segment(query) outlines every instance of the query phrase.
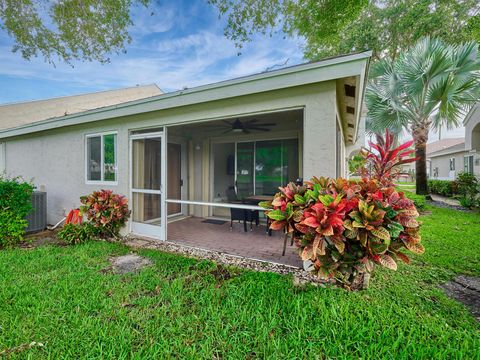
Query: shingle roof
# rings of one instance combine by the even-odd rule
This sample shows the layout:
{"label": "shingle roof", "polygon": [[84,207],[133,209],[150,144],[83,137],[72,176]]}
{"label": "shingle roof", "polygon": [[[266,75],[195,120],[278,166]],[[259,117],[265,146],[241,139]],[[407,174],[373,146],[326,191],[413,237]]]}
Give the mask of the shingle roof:
{"label": "shingle roof", "polygon": [[[427,146],[427,157],[433,157],[450,154],[456,153],[460,152],[465,151],[465,139],[460,138],[461,142],[459,142],[453,145],[447,147],[439,148],[439,150],[431,152],[429,152],[428,145]],[[453,139],[443,139],[446,140],[455,140]],[[455,142],[450,142],[453,143]]]}
{"label": "shingle roof", "polygon": [[428,156],[439,151],[445,150],[457,145],[462,144],[463,144],[464,147],[465,139],[466,138],[446,138],[427,144],[427,149],[426,151]]}
{"label": "shingle roof", "polygon": [[53,118],[82,112],[87,110],[91,110],[119,104],[130,101],[143,99],[162,94],[162,92],[155,83],[150,85],[138,86],[126,88],[96,92],[91,93],[40,100],[0,105],[0,130],[7,129],[42,121]]}

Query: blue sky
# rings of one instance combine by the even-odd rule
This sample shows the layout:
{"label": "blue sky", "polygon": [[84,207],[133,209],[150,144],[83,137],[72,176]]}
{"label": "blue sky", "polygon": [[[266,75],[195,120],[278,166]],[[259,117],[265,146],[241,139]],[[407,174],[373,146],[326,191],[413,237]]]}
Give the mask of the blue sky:
{"label": "blue sky", "polygon": [[133,9],[135,25],[131,28],[132,42],[127,48],[127,54],[112,56],[110,63],[104,65],[90,62],[76,62],[73,68],[65,64],[56,64],[56,68],[40,59],[26,61],[19,55],[11,52],[12,41],[4,32],[0,30],[0,103],[7,103],[60,96],[146,84],[155,83],[164,91],[170,91],[218,81],[263,71],[272,66],[283,63],[288,59],[288,66],[302,62],[302,41],[298,39],[284,39],[283,34],[278,34],[271,38],[267,36],[258,36],[250,43],[245,45],[240,56],[232,41],[225,38],[223,34],[225,19],[219,19],[216,9],[207,4],[206,0],[166,1],[156,2],[148,9],[138,6]]}
{"label": "blue sky", "polygon": [[[127,53],[111,57],[111,62],[103,65],[93,62],[76,62],[73,67],[58,62],[55,67],[39,58],[28,61],[10,51],[14,42],[0,29],[0,104],[38,99],[42,99],[132,86],[155,83],[165,92],[201,85],[264,71],[278,65],[294,65],[304,61],[302,54],[303,41],[298,38],[287,38],[280,32],[272,37],[260,35],[255,36],[252,42],[245,44],[239,57],[233,42],[223,36],[226,18],[219,19],[217,10],[207,4],[207,0],[195,0],[159,1],[153,0],[149,10],[137,5],[133,10],[134,25],[130,30],[133,40],[127,47]],[[464,137],[463,128],[444,132],[444,137]],[[432,133],[431,140],[437,138],[436,134]]]}

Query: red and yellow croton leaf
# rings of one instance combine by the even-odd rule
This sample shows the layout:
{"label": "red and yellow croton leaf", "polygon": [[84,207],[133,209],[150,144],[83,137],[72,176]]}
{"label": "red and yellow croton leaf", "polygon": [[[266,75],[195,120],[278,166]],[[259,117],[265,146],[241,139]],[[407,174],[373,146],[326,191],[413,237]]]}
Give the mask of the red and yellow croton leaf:
{"label": "red and yellow croton leaf", "polygon": [[386,254],[380,254],[382,255],[378,255],[378,262],[383,266],[394,271],[397,270],[397,265],[393,258],[390,256]]}

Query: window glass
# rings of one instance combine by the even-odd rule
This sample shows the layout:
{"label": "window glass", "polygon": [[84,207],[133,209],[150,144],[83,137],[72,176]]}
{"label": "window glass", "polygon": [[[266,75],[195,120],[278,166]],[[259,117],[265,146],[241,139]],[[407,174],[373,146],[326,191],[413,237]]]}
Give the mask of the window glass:
{"label": "window glass", "polygon": [[468,173],[473,174],[473,156],[465,156],[464,159],[464,172]]}
{"label": "window glass", "polygon": [[87,137],[87,179],[91,181],[101,181],[101,137],[100,136],[96,137]]}
{"label": "window glass", "polygon": [[116,177],[116,134],[107,134],[109,135],[87,136],[87,181],[108,181],[112,182],[117,180]]}
{"label": "window glass", "polygon": [[282,156],[284,155],[282,149],[282,140],[276,140],[272,141],[261,141],[256,143],[255,179],[255,195],[273,195],[278,191],[278,187],[283,185],[282,182],[283,169],[282,164]]}
{"label": "window glass", "polygon": [[254,142],[246,142],[244,143],[238,143],[237,146],[237,192],[239,198],[244,198],[250,196],[254,194],[253,182],[254,176]]}
{"label": "window glass", "polygon": [[298,177],[298,139],[287,139],[283,140],[262,141],[256,142],[255,163],[255,195],[273,195],[279,191],[277,187],[284,186],[290,182],[295,181]]}
{"label": "window glass", "polygon": [[137,189],[160,190],[161,186],[161,171],[162,151],[161,138],[155,138],[153,139],[137,139],[132,142],[133,154],[133,188]]}
{"label": "window glass", "polygon": [[116,167],[115,150],[116,134],[110,134],[103,137],[104,141],[104,181],[116,181]]}
{"label": "window glass", "polygon": [[284,186],[289,182],[294,181],[299,177],[298,148],[298,139],[287,139],[285,140],[273,140],[239,143],[237,143],[237,189],[239,198],[244,198],[253,195],[273,195],[279,191],[277,187]]}

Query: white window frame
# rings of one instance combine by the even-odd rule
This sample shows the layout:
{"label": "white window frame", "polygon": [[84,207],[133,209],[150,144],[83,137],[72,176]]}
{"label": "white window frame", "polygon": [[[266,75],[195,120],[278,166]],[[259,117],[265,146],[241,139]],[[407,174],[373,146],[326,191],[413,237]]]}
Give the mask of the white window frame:
{"label": "white window frame", "polygon": [[[118,185],[118,131],[107,131],[103,132],[88,134],[85,135],[85,183],[88,185],[105,185],[114,186]],[[88,180],[88,138],[100,137],[101,141],[101,180]],[[107,181],[103,180],[104,178],[104,135],[116,135],[114,143],[115,165],[115,181]]]}

